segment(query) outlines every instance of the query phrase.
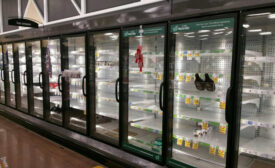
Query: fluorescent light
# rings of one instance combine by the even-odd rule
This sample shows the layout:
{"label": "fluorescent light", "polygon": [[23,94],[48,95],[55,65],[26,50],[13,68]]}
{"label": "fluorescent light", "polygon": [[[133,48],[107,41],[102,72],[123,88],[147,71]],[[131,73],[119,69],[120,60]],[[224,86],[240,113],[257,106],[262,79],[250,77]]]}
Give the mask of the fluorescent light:
{"label": "fluorescent light", "polygon": [[113,33],[106,33],[103,35],[109,36],[113,35]]}
{"label": "fluorescent light", "polygon": [[270,19],[275,19],[275,14],[271,14],[267,17]]}
{"label": "fluorescent light", "polygon": [[261,29],[252,29],[248,30],[248,32],[261,32],[263,30]]}
{"label": "fluorescent light", "polygon": [[206,34],[205,35],[201,35],[198,37],[205,37],[210,36]]}
{"label": "fluorescent light", "polygon": [[224,31],[226,29],[216,29],[213,31]]}
{"label": "fluorescent light", "polygon": [[199,39],[202,40],[207,40],[209,38],[201,38],[203,39]]}
{"label": "fluorescent light", "polygon": [[271,32],[262,32],[258,34],[262,35],[271,35],[273,33]]}
{"label": "fluorescent light", "polygon": [[192,32],[183,33],[186,35],[190,35],[195,33],[193,32]]}
{"label": "fluorescent light", "polygon": [[194,38],[196,36],[185,36],[189,38]]}
{"label": "fluorescent light", "polygon": [[223,32],[214,32],[213,34],[216,35],[225,33]]}
{"label": "fluorescent light", "polygon": [[243,24],[244,29],[245,28],[249,28],[251,26],[248,24]]}
{"label": "fluorescent light", "polygon": [[259,13],[247,15],[250,17],[251,16],[259,16],[272,14],[270,12],[266,12],[264,13]]}
{"label": "fluorescent light", "polygon": [[203,33],[210,32],[210,30],[202,30],[198,31],[198,33]]}

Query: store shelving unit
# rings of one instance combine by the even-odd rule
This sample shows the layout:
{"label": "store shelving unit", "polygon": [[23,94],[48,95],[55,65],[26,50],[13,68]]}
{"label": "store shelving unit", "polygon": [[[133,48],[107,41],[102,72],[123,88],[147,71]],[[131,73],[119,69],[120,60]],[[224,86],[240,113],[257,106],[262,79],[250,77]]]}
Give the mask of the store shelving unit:
{"label": "store shelving unit", "polygon": [[[153,27],[148,27],[125,30],[123,33],[123,38],[127,39],[129,43],[128,54],[128,64],[129,70],[128,101],[128,133],[128,144],[126,145],[127,149],[131,150],[135,149],[135,152],[138,152],[157,161],[161,161],[162,149],[162,132],[163,134],[162,126],[163,110],[161,110],[159,100],[162,99],[160,93],[160,86],[164,79],[164,69],[165,37],[164,33],[165,27],[161,26],[151,26]],[[138,48],[141,48],[142,60],[140,55],[135,56]],[[157,129],[152,128],[153,125],[158,125]],[[140,64],[138,63],[138,59],[140,60]],[[151,125],[147,125],[148,124],[149,121]]]}
{"label": "store shelving unit", "polygon": [[10,94],[10,106],[15,108],[16,107],[15,94],[15,85],[14,70],[14,66],[13,49],[13,45],[11,44],[7,44],[6,47],[6,51],[5,56],[7,57],[8,65],[9,78]]}
{"label": "store shelving unit", "polygon": [[[275,158],[274,150],[275,148],[275,128],[274,97],[275,93],[274,88],[274,65],[275,61],[273,44],[274,40],[274,30],[273,26],[275,22],[268,16],[273,14],[271,12],[263,15],[244,15],[245,22],[249,25],[249,28],[244,28],[244,39],[245,43],[244,52],[244,62],[242,66],[243,72],[242,76],[243,80],[242,87],[241,124],[240,133],[240,140],[247,139],[246,143],[240,143],[239,148],[239,162],[241,163],[247,158],[251,159],[249,163],[252,165],[260,160],[267,159],[274,161],[270,164],[271,167],[275,166],[274,162]],[[266,27],[256,21],[266,22]],[[239,167],[246,167],[246,165],[239,164]],[[258,29],[259,31],[254,32],[253,29]]]}
{"label": "store shelving unit", "polygon": [[[170,69],[170,78],[173,78],[173,83],[169,84],[173,89],[173,115],[169,115],[173,118],[173,125],[172,132],[173,139],[171,143],[173,149],[170,155],[169,164],[174,164],[179,165],[182,163],[197,167],[224,167],[226,161],[228,124],[226,120],[226,93],[231,84],[231,71],[233,52],[232,53],[234,18],[232,17],[190,22],[178,22],[170,25],[170,31],[172,38],[171,49],[170,62],[174,63],[173,71]],[[205,78],[207,73],[210,79]],[[199,82],[199,78],[203,81]],[[201,86],[200,89],[196,85]],[[199,77],[196,77],[196,73]]]}

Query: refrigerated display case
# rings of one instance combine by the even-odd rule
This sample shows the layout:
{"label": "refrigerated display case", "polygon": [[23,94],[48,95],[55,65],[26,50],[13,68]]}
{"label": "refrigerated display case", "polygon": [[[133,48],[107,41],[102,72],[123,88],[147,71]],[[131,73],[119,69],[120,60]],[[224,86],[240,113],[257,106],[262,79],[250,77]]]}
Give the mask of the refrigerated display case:
{"label": "refrigerated display case", "polygon": [[27,84],[27,78],[26,80],[27,70],[26,58],[25,49],[25,43],[23,42],[21,43],[15,43],[14,46],[14,54],[16,55],[16,59],[20,59],[16,61],[18,61],[18,67],[17,71],[19,71],[18,74],[19,77],[16,82],[19,87],[19,88],[17,91],[19,96],[17,96],[18,101],[17,108],[22,111],[27,113],[28,111],[28,96],[27,91],[28,93]]}
{"label": "refrigerated display case", "polygon": [[145,27],[140,26],[140,28],[125,30],[122,32],[125,43],[123,47],[124,50],[128,49],[128,64],[129,70],[128,96],[128,116],[127,144],[123,144],[125,148],[139,153],[157,161],[162,161],[162,143],[163,111],[159,104],[161,104],[160,99],[162,99],[161,95],[164,70],[165,36],[165,31],[166,27],[162,25],[159,26]]}
{"label": "refrigerated display case", "polygon": [[3,52],[6,66],[5,71],[6,69],[6,73],[5,73],[8,79],[7,83],[8,85],[8,89],[6,94],[8,95],[7,98],[9,100],[6,100],[9,106],[16,108],[15,92],[15,88],[14,71],[14,67],[13,50],[13,45],[11,44],[5,44],[7,45],[3,45],[4,48]]}
{"label": "refrigerated display case", "polygon": [[173,97],[172,103],[174,108],[168,110],[174,113],[171,116],[173,121],[171,139],[172,151],[168,160],[169,165],[178,167],[187,165],[197,167],[225,167],[227,147],[228,125],[226,118],[226,96],[228,88],[231,86],[231,72],[233,53],[232,55],[234,32],[234,16],[223,18],[204,19],[193,21],[182,21],[176,22],[170,25],[170,35],[171,35],[169,60],[171,65],[170,74],[171,81],[169,85],[169,91],[173,92]]}
{"label": "refrigerated display case", "polygon": [[275,167],[275,103],[275,91],[274,87],[275,81],[275,57],[274,42],[275,27],[274,29],[275,21],[275,9],[264,11],[247,13],[243,15],[242,32],[243,42],[242,61],[243,59],[241,79],[242,77],[242,91],[241,93],[242,97],[240,119],[241,117],[240,123],[239,158],[238,163],[238,167]]}
{"label": "refrigerated display case", "polygon": [[95,130],[96,136],[107,141],[111,143],[118,144],[119,136],[119,101],[118,95],[119,89],[118,85],[119,79],[119,32],[115,31],[107,31],[105,32],[100,32],[91,34],[89,38],[93,40],[94,53],[95,57],[94,59],[95,65],[94,73],[95,83],[95,120]]}
{"label": "refrigerated display case", "polygon": [[42,79],[43,75],[42,70],[42,66],[41,47],[41,42],[39,41],[28,41],[30,42],[26,42],[27,52],[27,60],[30,61],[29,64],[29,73],[29,77],[27,82],[31,82],[28,84],[30,88],[30,92],[29,93],[31,98],[32,104],[33,105],[28,108],[31,108],[30,113],[35,116],[41,118],[43,118],[44,113],[43,112],[43,83]]}
{"label": "refrigerated display case", "polygon": [[61,59],[60,44],[60,40],[58,39],[44,39],[46,40],[42,40],[42,55],[44,59],[44,63],[43,65],[44,69],[43,71],[45,75],[45,89],[43,89],[47,92],[45,100],[46,106],[44,107],[48,108],[44,110],[46,114],[46,120],[48,120],[59,125],[62,125],[63,118],[62,107],[62,85],[61,87],[62,82]]}
{"label": "refrigerated display case", "polygon": [[86,114],[86,77],[85,44],[85,35],[79,36],[67,37],[63,39],[62,45],[64,54],[64,59],[62,55],[62,62],[64,68],[62,74],[63,81],[65,82],[62,91],[64,95],[65,108],[65,125],[70,128],[77,131],[86,134],[86,123],[87,119]]}
{"label": "refrigerated display case", "polygon": [[5,92],[4,77],[4,69],[3,56],[2,49],[2,45],[0,45],[0,74],[1,72],[0,77],[1,77],[0,82],[0,103],[5,104]]}

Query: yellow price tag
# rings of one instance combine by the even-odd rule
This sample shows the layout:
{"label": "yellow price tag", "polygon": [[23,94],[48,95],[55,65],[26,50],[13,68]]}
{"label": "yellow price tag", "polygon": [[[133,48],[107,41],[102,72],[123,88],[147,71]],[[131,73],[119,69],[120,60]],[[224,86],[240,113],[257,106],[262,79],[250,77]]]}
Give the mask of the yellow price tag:
{"label": "yellow price tag", "polygon": [[198,142],[193,142],[192,147],[192,149],[197,150],[198,148]]}
{"label": "yellow price tag", "polygon": [[178,138],[177,141],[177,145],[182,146],[183,140],[180,138]]}
{"label": "yellow price tag", "polygon": [[214,146],[210,146],[209,150],[209,154],[212,155],[216,155],[216,147]]}
{"label": "yellow price tag", "polygon": [[193,104],[194,106],[198,106],[199,104],[199,98],[194,98],[193,100]]}
{"label": "yellow price tag", "polygon": [[225,151],[223,149],[219,148],[218,151],[218,156],[222,158],[226,157],[225,156]]}
{"label": "yellow price tag", "polygon": [[226,103],[224,102],[220,102],[220,109],[225,109],[226,107]]}
{"label": "yellow price tag", "polygon": [[202,125],[202,129],[207,130],[208,128],[208,122],[203,122]]}
{"label": "yellow price tag", "polygon": [[189,82],[191,81],[191,75],[187,75],[186,78],[187,79],[184,81]]}
{"label": "yellow price tag", "polygon": [[182,82],[183,80],[183,76],[181,75],[179,75],[179,81]]}
{"label": "yellow price tag", "polygon": [[186,139],[185,142],[185,146],[186,148],[190,148],[191,144],[190,140]]}
{"label": "yellow price tag", "polygon": [[158,74],[157,77],[158,80],[162,80],[162,74]]}
{"label": "yellow price tag", "polygon": [[226,126],[222,124],[220,124],[219,128],[219,132],[223,134],[226,134]]}
{"label": "yellow price tag", "polygon": [[190,104],[191,102],[191,98],[190,97],[186,97],[185,100],[185,104]]}
{"label": "yellow price tag", "polygon": [[215,84],[219,83],[218,82],[218,77],[214,77],[212,78]]}

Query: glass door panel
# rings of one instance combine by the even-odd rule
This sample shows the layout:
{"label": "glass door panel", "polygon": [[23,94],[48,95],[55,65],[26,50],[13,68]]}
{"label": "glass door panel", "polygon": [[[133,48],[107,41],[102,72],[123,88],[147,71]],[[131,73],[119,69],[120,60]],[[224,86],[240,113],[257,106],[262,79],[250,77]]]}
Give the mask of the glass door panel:
{"label": "glass door panel", "polygon": [[142,151],[145,150],[156,160],[160,161],[162,152],[162,124],[163,112],[160,108],[159,103],[160,95],[160,86],[163,81],[164,65],[164,58],[165,36],[164,37],[165,27],[151,27],[149,28],[142,28],[134,30],[124,31],[123,33],[124,37],[128,37],[129,41],[129,98],[128,121],[128,143],[137,147]]}
{"label": "glass door panel", "polygon": [[240,128],[239,155],[238,167],[275,167],[275,49],[274,45],[275,41],[275,10],[268,10],[270,11],[250,13],[244,16],[243,28],[244,40],[244,61],[242,67],[242,91],[241,114]]}
{"label": "glass door panel", "polygon": [[[111,139],[118,141],[119,133],[119,122],[118,124],[119,116],[119,104],[116,98],[116,84],[118,84],[119,72],[119,33],[113,32],[105,32],[107,33],[97,34],[93,35],[95,48],[96,64],[95,68],[96,74],[96,132],[105,136]],[[118,90],[117,93],[118,96]]]}
{"label": "glass door panel", "polygon": [[228,126],[225,120],[225,114],[226,94],[231,82],[232,51],[233,41],[233,36],[234,18],[219,19],[196,22],[173,24],[170,27],[175,46],[174,49],[171,60],[175,60],[174,65],[173,81],[174,91],[173,120],[173,138],[172,159],[183,163],[197,167],[225,167],[227,142],[227,130]]}
{"label": "glass door panel", "polygon": [[4,70],[3,59],[2,46],[0,46],[0,74],[1,72],[0,76],[1,80],[0,78],[0,101],[3,105],[5,102],[5,95],[4,80]]}
{"label": "glass door panel", "polygon": [[43,98],[42,79],[42,63],[41,52],[40,41],[33,41],[35,42],[31,42],[32,48],[31,55],[32,53],[32,67],[33,73],[32,71],[33,77],[33,89],[34,107],[34,115],[38,117],[43,117]]}
{"label": "glass door panel", "polygon": [[84,78],[86,73],[85,64],[85,38],[86,37],[83,36],[79,37],[73,37],[67,38],[68,42],[68,57],[69,65],[68,70],[63,71],[63,77],[68,81],[69,85],[70,100],[69,107],[69,125],[71,128],[79,131],[85,133],[86,127],[86,98],[83,93],[86,89]]}
{"label": "glass door panel", "polygon": [[15,87],[14,70],[14,65],[13,52],[13,48],[12,44],[8,44],[7,47],[7,51],[6,51],[8,55],[7,54],[8,58],[8,67],[9,77],[10,93],[10,106],[12,107],[16,107],[15,94]]}
{"label": "glass door panel", "polygon": [[28,112],[28,102],[27,85],[27,66],[26,62],[25,47],[25,43],[18,43],[14,46],[18,48],[19,62],[19,69],[20,85],[19,83],[20,89],[20,101],[21,99],[20,106],[18,108],[25,112]]}
{"label": "glass door panel", "polygon": [[62,124],[62,96],[61,87],[62,89],[61,82],[62,73],[61,70],[61,59],[60,46],[60,42],[59,38],[54,40],[48,40],[48,42],[46,54],[46,69],[49,75],[49,86],[50,106],[50,117],[49,119],[53,122],[58,124]]}

